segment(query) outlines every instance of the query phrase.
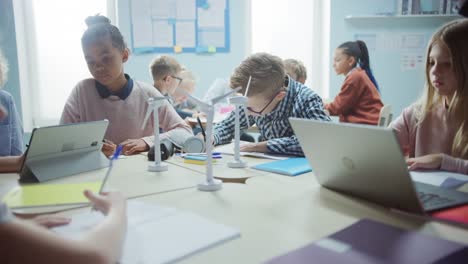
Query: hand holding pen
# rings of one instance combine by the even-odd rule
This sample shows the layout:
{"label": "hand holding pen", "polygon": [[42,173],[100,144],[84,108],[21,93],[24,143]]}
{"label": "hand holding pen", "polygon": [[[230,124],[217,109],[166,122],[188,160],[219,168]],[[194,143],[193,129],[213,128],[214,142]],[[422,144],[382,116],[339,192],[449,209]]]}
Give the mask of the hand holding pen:
{"label": "hand holding pen", "polygon": [[[101,184],[99,191],[99,194],[103,194],[103,191],[111,173],[113,168],[113,164],[114,160],[118,159],[123,147],[122,145],[118,145],[112,157],[110,158],[109,165],[108,169]],[[94,206],[91,210],[95,210]]]}

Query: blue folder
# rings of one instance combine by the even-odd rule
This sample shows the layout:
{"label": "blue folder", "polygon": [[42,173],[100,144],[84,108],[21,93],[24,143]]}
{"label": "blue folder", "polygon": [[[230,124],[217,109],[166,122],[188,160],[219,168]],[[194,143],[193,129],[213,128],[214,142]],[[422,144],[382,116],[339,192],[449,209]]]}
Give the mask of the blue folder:
{"label": "blue folder", "polygon": [[252,168],[285,175],[291,176],[295,176],[312,171],[312,169],[309,164],[306,158],[290,158],[288,159],[269,162],[253,166]]}

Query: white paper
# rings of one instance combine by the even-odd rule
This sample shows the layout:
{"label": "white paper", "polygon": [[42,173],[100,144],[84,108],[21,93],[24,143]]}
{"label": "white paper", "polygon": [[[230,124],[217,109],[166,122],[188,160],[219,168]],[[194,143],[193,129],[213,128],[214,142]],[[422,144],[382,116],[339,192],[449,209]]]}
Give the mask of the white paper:
{"label": "white paper", "polygon": [[377,47],[376,47],[378,51],[397,51],[401,50],[402,43],[402,39],[400,34],[390,34],[387,33],[383,34],[379,34],[377,38]]}
{"label": "white paper", "polygon": [[167,20],[162,20],[160,21],[154,21],[153,24],[153,46],[158,47],[172,47],[174,46],[173,41],[173,25],[169,24]]}
{"label": "white paper", "polygon": [[[142,264],[147,263],[172,263],[187,257],[196,253],[240,236],[239,231],[223,225],[214,223],[208,220],[193,214],[176,210],[171,208],[166,208],[135,201],[128,202],[128,226],[127,235],[124,247],[124,252],[120,263],[138,263]],[[79,239],[83,234],[101,222],[104,218],[100,212],[89,212],[73,216],[72,221],[69,225],[52,229],[59,234],[74,239]]]}
{"label": "white paper", "polygon": [[202,8],[198,8],[198,23],[199,27],[204,28],[202,27],[213,28],[224,28],[224,13],[225,11],[224,0],[212,0],[208,2],[209,4],[209,8],[207,9]]}
{"label": "white paper", "polygon": [[152,30],[152,22],[150,19],[140,18],[134,18],[133,21],[133,38],[134,46],[135,48],[144,47],[152,47],[153,45]]}
{"label": "white paper", "polygon": [[192,47],[192,48],[196,46],[195,39],[195,35],[196,30],[194,22],[176,22],[176,44],[177,46],[186,47]]}
{"label": "white paper", "polygon": [[454,173],[445,171],[429,171],[425,172],[421,171],[410,171],[410,174],[413,181],[415,181],[433,185],[437,186],[441,186],[441,185],[446,179],[451,178],[452,178],[465,181],[468,180],[468,176],[463,174]]}
{"label": "white paper", "polygon": [[[242,156],[246,156],[262,158],[276,160],[284,160],[292,157],[287,155],[282,155],[270,154],[258,152],[240,152],[241,157]],[[234,155],[234,142],[231,143],[215,147],[214,152],[220,152],[221,154]],[[252,142],[240,141],[240,145],[246,144],[250,144]]]}
{"label": "white paper", "polygon": [[225,45],[225,35],[224,31],[199,31],[199,36],[200,40],[199,41],[201,46],[207,46],[224,47]]}
{"label": "white paper", "polygon": [[138,18],[150,18],[151,14],[151,0],[134,0],[132,1],[131,2],[131,7],[132,15],[133,19]]}
{"label": "white paper", "polygon": [[195,20],[196,18],[196,0],[176,0],[176,19]]}
{"label": "white paper", "polygon": [[152,4],[151,9],[153,19],[167,19],[174,18],[175,14],[175,8],[174,4],[172,0],[152,0]]}
{"label": "white paper", "polygon": [[423,53],[406,53],[401,55],[401,71],[419,70],[423,71],[425,59],[424,58]]}
{"label": "white paper", "polygon": [[413,49],[424,50],[426,45],[425,36],[424,34],[403,34],[402,37],[402,48],[407,49]]}

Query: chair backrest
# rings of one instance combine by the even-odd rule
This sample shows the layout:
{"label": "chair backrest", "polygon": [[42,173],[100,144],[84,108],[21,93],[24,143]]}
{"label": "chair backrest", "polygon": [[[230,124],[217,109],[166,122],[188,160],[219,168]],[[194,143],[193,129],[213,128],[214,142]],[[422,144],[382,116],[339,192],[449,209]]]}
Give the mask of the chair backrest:
{"label": "chair backrest", "polygon": [[387,127],[390,123],[392,120],[392,106],[390,105],[384,105],[381,109],[380,113],[379,118],[378,126],[383,127]]}

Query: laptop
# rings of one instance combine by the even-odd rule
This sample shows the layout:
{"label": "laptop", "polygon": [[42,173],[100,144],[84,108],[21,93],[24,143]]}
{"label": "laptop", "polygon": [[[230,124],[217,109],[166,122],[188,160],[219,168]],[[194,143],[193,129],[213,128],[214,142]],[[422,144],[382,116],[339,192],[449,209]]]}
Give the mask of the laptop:
{"label": "laptop", "polygon": [[289,120],[306,156],[312,167],[319,183],[324,187],[368,200],[389,207],[412,213],[420,214],[468,203],[468,194],[431,185],[412,181],[404,158],[395,134],[392,129],[373,126],[327,122],[304,119],[290,118]]}
{"label": "laptop", "polygon": [[102,168],[107,167],[109,163],[108,160],[101,151],[102,143],[108,124],[108,120],[98,121],[34,128],[32,134],[20,172],[20,182],[41,182]]}

